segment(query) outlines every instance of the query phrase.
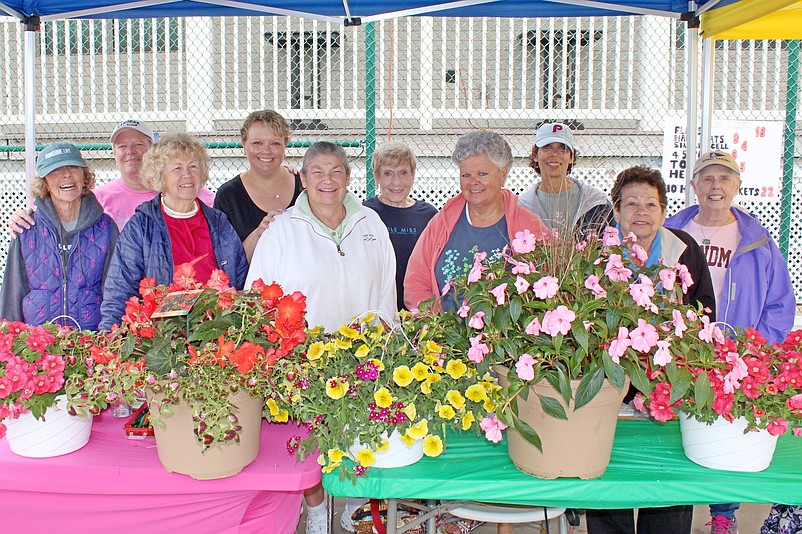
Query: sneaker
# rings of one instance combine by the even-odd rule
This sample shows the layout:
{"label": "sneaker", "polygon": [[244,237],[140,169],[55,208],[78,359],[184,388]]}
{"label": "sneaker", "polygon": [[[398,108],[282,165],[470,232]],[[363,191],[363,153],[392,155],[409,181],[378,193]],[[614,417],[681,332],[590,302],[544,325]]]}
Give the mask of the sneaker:
{"label": "sneaker", "polygon": [[713,515],[710,522],[705,524],[710,526],[710,534],[738,534],[737,527],[737,522],[734,518],[733,520],[721,515]]}
{"label": "sneaker", "polygon": [[355,528],[353,522],[352,515],[347,513],[347,506],[341,515],[340,520],[340,525],[343,530],[351,533],[355,532]]}
{"label": "sneaker", "polygon": [[328,512],[321,513],[307,514],[305,534],[330,534],[328,522]]}

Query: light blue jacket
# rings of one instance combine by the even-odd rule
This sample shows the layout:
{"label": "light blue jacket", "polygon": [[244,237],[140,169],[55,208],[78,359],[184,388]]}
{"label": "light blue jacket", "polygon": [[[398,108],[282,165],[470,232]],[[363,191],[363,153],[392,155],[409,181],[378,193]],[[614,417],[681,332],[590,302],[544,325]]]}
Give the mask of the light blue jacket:
{"label": "light blue jacket", "polygon": [[[730,208],[736,219],[741,238],[727,268],[724,290],[718,293],[724,295],[723,302],[717,302],[717,320],[738,328],[753,326],[770,342],[783,342],[793,326],[795,315],[795,296],[786,261],[768,231],[752,216],[738,208]],[[690,206],[665,221],[665,227],[683,229],[699,211],[699,206]]]}

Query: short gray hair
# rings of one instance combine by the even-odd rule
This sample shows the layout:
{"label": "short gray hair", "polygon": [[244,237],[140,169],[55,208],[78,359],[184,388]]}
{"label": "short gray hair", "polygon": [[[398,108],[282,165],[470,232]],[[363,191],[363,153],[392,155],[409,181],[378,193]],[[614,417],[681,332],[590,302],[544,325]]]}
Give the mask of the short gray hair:
{"label": "short gray hair", "polygon": [[497,168],[511,167],[513,162],[513,157],[511,147],[501,135],[495,132],[487,130],[474,130],[464,134],[459,138],[452,154],[452,160],[456,165],[460,165],[464,160],[474,156],[484,155],[488,157]]}
{"label": "short gray hair", "polygon": [[346,176],[350,178],[351,169],[346,152],[340,145],[327,141],[317,141],[309,147],[304,155],[301,169],[301,173],[306,174],[310,163],[313,159],[319,156],[334,156],[339,158],[346,171]]}

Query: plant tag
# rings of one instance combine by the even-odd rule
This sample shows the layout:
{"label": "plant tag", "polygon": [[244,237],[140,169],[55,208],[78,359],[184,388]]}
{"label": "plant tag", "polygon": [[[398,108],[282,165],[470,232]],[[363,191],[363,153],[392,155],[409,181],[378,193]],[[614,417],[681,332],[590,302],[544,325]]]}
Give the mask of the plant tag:
{"label": "plant tag", "polygon": [[187,316],[204,290],[202,289],[196,289],[169,293],[165,296],[159,306],[152,315],[152,318]]}

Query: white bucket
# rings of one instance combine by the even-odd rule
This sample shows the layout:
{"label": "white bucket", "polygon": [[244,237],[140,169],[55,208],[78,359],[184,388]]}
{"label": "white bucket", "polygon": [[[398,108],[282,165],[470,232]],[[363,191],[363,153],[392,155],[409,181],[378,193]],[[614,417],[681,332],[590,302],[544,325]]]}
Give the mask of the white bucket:
{"label": "white bucket", "polygon": [[731,423],[720,417],[711,425],[702,423],[684,414],[680,414],[680,427],[685,455],[693,462],[710,469],[749,472],[758,472],[768,468],[775,450],[778,437],[770,434],[765,430],[743,433],[748,424],[742,417]]}
{"label": "white bucket", "polygon": [[79,417],[69,414],[66,408],[67,404],[67,395],[60,395],[56,398],[57,404],[47,409],[44,415],[44,420],[35,419],[31,413],[26,413],[15,419],[7,419],[3,422],[7,428],[6,436],[11,451],[20,456],[35,458],[53,457],[71,453],[81,448],[88,443],[91,432],[93,416]]}
{"label": "white bucket", "polygon": [[[402,440],[398,431],[394,430],[388,438],[386,433],[381,434],[383,438],[389,441],[388,447],[382,452],[376,452],[376,461],[369,467],[376,468],[392,468],[408,466],[417,462],[423,457],[423,439],[416,440],[409,446]],[[358,452],[364,448],[358,440],[349,449],[350,456],[354,458]]]}

